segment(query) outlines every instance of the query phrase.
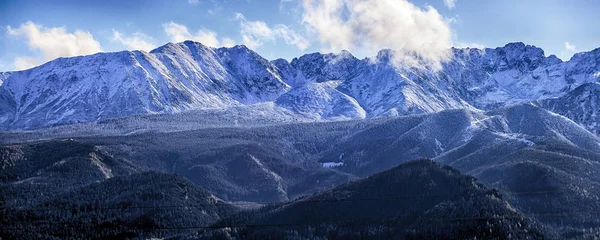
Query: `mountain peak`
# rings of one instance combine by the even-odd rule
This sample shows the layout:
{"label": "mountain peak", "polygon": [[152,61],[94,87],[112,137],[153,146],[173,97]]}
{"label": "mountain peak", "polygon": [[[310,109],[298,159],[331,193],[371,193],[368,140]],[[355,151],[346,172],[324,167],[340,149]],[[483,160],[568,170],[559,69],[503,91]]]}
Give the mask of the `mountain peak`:
{"label": "mountain peak", "polygon": [[520,57],[525,57],[544,58],[545,56],[544,51],[540,48],[533,45],[527,45],[522,42],[512,42],[514,43],[509,43],[507,44],[503,47],[496,48],[496,50],[504,51],[507,55],[507,57],[517,58]]}
{"label": "mountain peak", "polygon": [[178,44],[182,44],[188,47],[189,48],[213,48],[208,46],[207,46],[199,42],[188,40],[185,41]]}
{"label": "mountain peak", "polygon": [[242,45],[236,45],[230,48],[235,49],[242,50],[251,51],[246,45],[240,44]]}
{"label": "mountain peak", "polygon": [[176,47],[176,43],[174,43],[170,42],[166,44],[158,47],[150,51],[150,53],[164,53],[166,50],[175,48]]}
{"label": "mountain peak", "polygon": [[379,62],[387,63],[392,59],[395,52],[391,49],[383,49],[379,51],[378,52],[375,58],[376,59],[378,63]]}
{"label": "mountain peak", "polygon": [[557,55],[551,54],[551,55],[547,57],[547,62],[550,64],[556,64],[561,63],[564,61],[556,56]]}
{"label": "mountain peak", "polygon": [[289,64],[289,61],[285,59],[281,58],[277,58],[277,59],[271,61],[274,65],[278,66],[282,65],[286,65]]}
{"label": "mountain peak", "polygon": [[337,56],[347,58],[352,58],[354,57],[350,52],[346,50],[341,50],[343,51],[339,51],[341,52],[337,54]]}
{"label": "mountain peak", "polygon": [[505,44],[505,46],[501,48],[517,48],[521,49],[526,47],[527,45],[522,42],[512,42]]}

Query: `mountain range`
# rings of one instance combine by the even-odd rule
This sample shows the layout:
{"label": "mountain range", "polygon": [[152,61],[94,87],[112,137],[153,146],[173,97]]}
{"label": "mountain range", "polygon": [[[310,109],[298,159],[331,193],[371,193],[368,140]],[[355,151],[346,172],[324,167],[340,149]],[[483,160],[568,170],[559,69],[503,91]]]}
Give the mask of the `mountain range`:
{"label": "mountain range", "polygon": [[[450,48],[452,59],[442,63],[441,70],[425,63],[417,65],[402,65],[394,61],[395,51],[382,49],[375,57],[358,59],[346,50],[336,54],[311,53],[289,61],[282,59],[269,61],[242,45],[229,48],[211,48],[196,42],[188,41],[180,43],[170,43],[148,52],[140,51],[127,51],[58,59],[28,70],[0,74],[0,128],[8,131],[45,128],[58,125],[93,122],[137,115],[238,108],[251,108],[250,115],[260,118],[267,116],[284,121],[323,121],[357,119],[435,112],[450,109],[491,110],[514,104],[562,97],[584,84],[597,82],[600,76],[600,49],[576,54],[566,63],[553,55],[546,57],[542,49],[521,43],[512,43],[494,49]],[[595,126],[581,122],[592,130]],[[539,106],[551,107],[550,103]]]}

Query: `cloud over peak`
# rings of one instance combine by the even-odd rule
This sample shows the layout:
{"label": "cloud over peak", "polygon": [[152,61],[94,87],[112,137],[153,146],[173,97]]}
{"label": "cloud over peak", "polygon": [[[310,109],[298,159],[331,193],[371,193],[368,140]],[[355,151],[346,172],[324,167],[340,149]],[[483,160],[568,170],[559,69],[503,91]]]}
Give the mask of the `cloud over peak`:
{"label": "cloud over peak", "polygon": [[378,1],[356,0],[302,0],[303,15],[302,20],[307,27],[314,32],[323,46],[324,51],[337,52],[341,50],[360,51],[366,51],[372,54],[380,49],[392,49],[396,51],[397,60],[408,63],[425,61],[432,64],[437,65],[449,57],[448,49],[452,44],[452,31],[446,19],[434,8],[429,6],[424,9],[419,8],[406,0],[382,0]]}

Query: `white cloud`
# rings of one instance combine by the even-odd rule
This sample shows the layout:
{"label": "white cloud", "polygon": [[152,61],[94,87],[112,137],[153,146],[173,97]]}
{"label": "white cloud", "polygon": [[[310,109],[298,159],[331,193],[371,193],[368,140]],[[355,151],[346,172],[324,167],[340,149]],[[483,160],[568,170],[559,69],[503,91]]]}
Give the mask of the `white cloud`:
{"label": "white cloud", "polygon": [[240,33],[242,37],[243,44],[252,49],[256,48],[263,45],[264,41],[275,41],[275,36],[274,32],[270,29],[266,23],[261,21],[247,21],[244,16],[244,15],[240,13],[236,13],[236,19],[240,21],[240,26],[241,28]]}
{"label": "white cloud", "polygon": [[[202,8],[207,8],[207,13],[210,15],[215,15],[222,11],[224,9],[221,4],[223,3],[222,0],[221,1],[213,0],[203,0],[202,3]],[[188,3],[191,5],[199,5],[201,1],[199,0],[188,0]]]}
{"label": "white cloud", "polygon": [[224,39],[223,37],[221,43],[223,47],[233,47],[235,45],[235,41],[233,39],[225,37]]}
{"label": "white cloud", "polygon": [[283,14],[290,15],[297,15],[300,11],[300,7],[295,0],[280,0],[279,5],[279,12]]}
{"label": "white cloud", "polygon": [[191,39],[193,37],[192,36],[189,32],[186,26],[172,22],[168,23],[163,24],[163,28],[165,33],[170,37],[171,41],[176,42],[180,42]]}
{"label": "white cloud", "polygon": [[102,51],[100,43],[94,39],[91,33],[81,30],[77,30],[74,32],[67,32],[66,27],[57,27],[47,28],[29,21],[17,28],[13,28],[7,25],[7,35],[14,37],[21,37],[25,38],[30,49],[41,52],[42,57],[22,56],[16,58],[14,64],[19,69],[28,68],[40,64],[41,62],[53,60],[59,57],[68,57],[96,53]]}
{"label": "white cloud", "polygon": [[274,41],[278,38],[282,38],[288,45],[292,45],[303,51],[309,46],[309,42],[302,36],[287,26],[282,24],[277,24],[272,28],[262,21],[249,21],[240,13],[236,13],[236,19],[239,20],[241,29],[240,33],[242,36],[243,44],[252,49],[262,46],[265,42]]}
{"label": "white cloud", "polygon": [[309,42],[303,37],[285,25],[281,24],[279,24],[275,26],[275,32],[279,36],[284,39],[284,40],[288,45],[292,45],[296,46],[299,50],[304,51],[309,46]]}
{"label": "white cloud", "polygon": [[457,0],[442,0],[444,1],[444,5],[450,9],[454,8]]}
{"label": "white cloud", "polygon": [[150,37],[142,33],[137,32],[132,35],[134,36],[129,37],[125,37],[119,32],[113,29],[113,41],[117,41],[124,45],[125,46],[130,50],[140,50],[149,51],[155,48],[157,46],[150,42],[154,40]]}
{"label": "white cloud", "polygon": [[209,46],[215,47],[219,47],[223,45],[219,40],[218,41],[217,35],[215,32],[204,29],[200,30],[199,30],[194,38],[197,41],[204,43]]}
{"label": "white cloud", "polygon": [[324,45],[324,51],[339,51],[344,49],[352,51],[366,51],[372,54],[379,49],[388,48],[396,50],[399,60],[412,62],[419,61],[425,61],[435,66],[449,57],[449,48],[452,44],[452,32],[448,22],[431,5],[422,10],[406,0],[381,0],[377,1],[355,0],[302,0],[303,14],[303,23],[316,34],[319,40]]}
{"label": "white cloud", "polygon": [[14,64],[15,70],[23,70],[32,68],[41,64],[41,60],[33,57],[23,56],[21,57],[16,57],[14,61]]}
{"label": "white cloud", "polygon": [[173,22],[163,24],[164,31],[170,38],[172,42],[182,42],[186,40],[190,40],[197,41],[203,44],[208,46],[215,47],[227,46],[227,47],[235,45],[235,43],[232,39],[228,38],[222,38],[220,41],[218,38],[217,33],[206,29],[202,29],[198,30],[195,34],[190,33],[188,29],[185,25],[178,24]]}
{"label": "white cloud", "polygon": [[217,34],[214,32],[206,30],[200,30],[195,34],[197,35],[191,36],[190,40],[191,38],[192,40],[200,42],[208,46],[216,47],[220,46],[218,38],[217,40]]}
{"label": "white cloud", "polygon": [[352,26],[350,26],[350,18],[346,21],[343,19],[342,10],[345,4],[344,2],[336,0],[326,0],[319,2],[312,0],[303,0],[303,8],[304,12],[302,21],[318,34],[319,40],[324,44],[329,45],[327,50],[336,51],[346,49],[351,50],[353,47],[353,38],[354,30]]}
{"label": "white cloud", "polygon": [[565,42],[565,48],[570,51],[573,52],[577,51],[576,50],[576,46],[569,43],[570,42]]}

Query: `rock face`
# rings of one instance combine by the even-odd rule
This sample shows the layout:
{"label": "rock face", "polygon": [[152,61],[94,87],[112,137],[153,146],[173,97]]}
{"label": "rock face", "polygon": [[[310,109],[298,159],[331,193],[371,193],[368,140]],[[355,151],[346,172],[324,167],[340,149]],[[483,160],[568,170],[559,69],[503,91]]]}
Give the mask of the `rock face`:
{"label": "rock face", "polygon": [[[132,115],[179,112],[194,109],[210,109],[252,105],[257,103],[274,102],[279,107],[316,120],[336,120],[435,112],[448,109],[489,110],[512,104],[559,97],[583,84],[597,82],[600,76],[600,49],[575,55],[570,61],[564,62],[553,55],[546,57],[542,49],[520,43],[511,43],[495,49],[451,49],[453,57],[438,70],[429,65],[407,66],[393,63],[393,50],[382,50],[374,57],[359,60],[346,51],[335,54],[311,53],[289,61],[281,59],[268,61],[244,46],[228,48],[211,48],[195,42],[188,41],[176,44],[170,43],[150,52],[128,51],[58,59],[29,70],[0,74],[0,130],[29,129],[123,117]],[[256,113],[264,115],[270,112]]]}

